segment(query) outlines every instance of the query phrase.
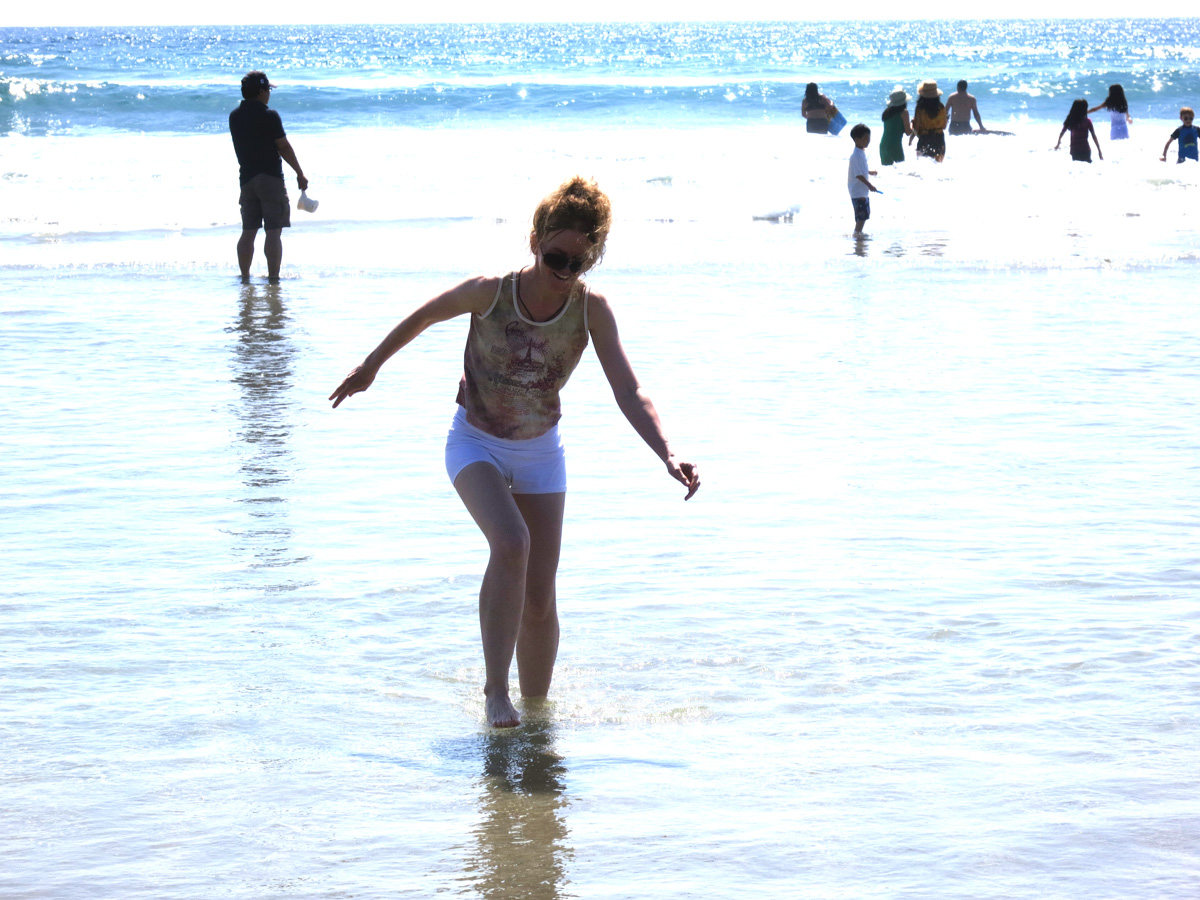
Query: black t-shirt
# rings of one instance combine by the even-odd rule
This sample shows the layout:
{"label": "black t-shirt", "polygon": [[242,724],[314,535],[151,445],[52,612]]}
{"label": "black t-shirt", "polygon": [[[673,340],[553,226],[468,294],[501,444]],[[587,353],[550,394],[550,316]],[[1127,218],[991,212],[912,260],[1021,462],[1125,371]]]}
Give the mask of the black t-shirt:
{"label": "black t-shirt", "polygon": [[283,179],[282,161],[276,145],[276,140],[286,136],[279,114],[257,100],[243,100],[238,108],[229,114],[229,128],[240,167],[240,184],[244,185],[258,174],[267,174]]}

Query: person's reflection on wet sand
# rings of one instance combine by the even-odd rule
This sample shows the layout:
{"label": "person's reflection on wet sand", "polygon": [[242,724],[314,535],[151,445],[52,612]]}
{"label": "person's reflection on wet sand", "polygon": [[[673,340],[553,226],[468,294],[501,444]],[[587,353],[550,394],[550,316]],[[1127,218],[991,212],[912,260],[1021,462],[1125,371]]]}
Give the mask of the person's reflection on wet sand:
{"label": "person's reflection on wet sand", "polygon": [[288,523],[288,500],[282,489],[292,480],[290,439],[292,430],[290,397],[295,349],[288,332],[288,322],[279,287],[248,285],[241,288],[237,321],[226,330],[237,338],[232,346],[232,381],[238,386],[241,403],[236,407],[238,451],[242,459],[240,472],[245,491],[239,501],[247,505],[251,525],[239,535],[241,548],[253,557],[252,569],[286,566],[297,561],[288,557],[292,530]]}
{"label": "person's reflection on wet sand", "polygon": [[482,742],[483,770],[479,799],[481,820],[475,831],[476,848],[468,857],[467,877],[482,897],[498,900],[558,900],[567,881],[566,864],[572,852],[566,841],[569,833],[562,814],[569,803],[564,795],[566,770],[561,757],[555,752],[553,724],[546,718],[532,713],[527,701],[525,722],[518,730],[488,733]]}

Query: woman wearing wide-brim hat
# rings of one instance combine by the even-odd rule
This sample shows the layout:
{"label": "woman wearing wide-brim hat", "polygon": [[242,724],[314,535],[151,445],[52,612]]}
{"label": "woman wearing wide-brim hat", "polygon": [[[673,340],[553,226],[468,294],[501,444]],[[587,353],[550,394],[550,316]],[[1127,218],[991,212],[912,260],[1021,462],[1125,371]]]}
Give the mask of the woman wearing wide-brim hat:
{"label": "woman wearing wide-brim hat", "polygon": [[947,123],[947,115],[946,108],[940,100],[941,93],[935,80],[927,79],[920,83],[917,92],[918,96],[913,117],[913,131],[917,140],[917,155],[932,158],[939,162],[943,160],[945,153],[945,130]]}
{"label": "woman wearing wide-brim hat", "polygon": [[884,125],[883,134],[879,144],[880,161],[884,166],[904,161],[903,136],[913,134],[907,107],[908,94],[898,85],[889,96],[888,104],[882,114],[882,120]]}

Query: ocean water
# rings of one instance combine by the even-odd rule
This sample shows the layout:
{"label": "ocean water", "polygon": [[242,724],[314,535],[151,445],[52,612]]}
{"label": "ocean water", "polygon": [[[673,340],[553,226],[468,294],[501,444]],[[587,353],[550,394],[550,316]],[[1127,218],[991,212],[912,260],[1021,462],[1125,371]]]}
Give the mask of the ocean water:
{"label": "ocean water", "polygon": [[[1200,100],[1197,21],[0,30],[0,381],[9,398],[0,436],[5,591],[0,600],[0,894],[6,898],[856,898],[1194,898],[1200,878],[1200,626],[1197,549],[1196,166],[1158,161],[1180,106]],[[536,200],[572,172],[594,175],[613,197],[617,220],[605,260],[589,280],[613,302],[628,352],[680,453],[700,463],[705,485],[689,503],[624,422],[590,353],[563,395],[571,477],[559,588],[564,637],[552,696],[510,733],[485,728],[475,600],[487,550],[445,479],[440,455],[460,369],[465,322],[439,324],[391,361],[371,390],[332,412],[325,396],[413,304],[468,276],[526,263],[528,219]],[[852,120],[876,124],[889,90],[967,77],[992,135],[950,138],[947,159],[881,169],[867,238],[854,240],[845,188],[848,139],[805,135],[796,110],[805,82],[816,79]],[[321,209],[292,215],[280,285],[236,278],[236,165],[224,124],[242,72],[261,66]],[[1125,84],[1135,122],[1119,145],[1095,116],[1105,160],[1086,167],[1051,149],[1073,96],[1099,103],[1109,83]]]}

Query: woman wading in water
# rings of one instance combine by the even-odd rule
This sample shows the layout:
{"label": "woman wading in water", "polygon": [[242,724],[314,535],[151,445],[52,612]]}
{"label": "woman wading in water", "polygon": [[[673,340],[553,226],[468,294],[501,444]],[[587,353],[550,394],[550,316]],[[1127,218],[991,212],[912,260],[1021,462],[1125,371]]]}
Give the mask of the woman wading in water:
{"label": "woman wading in water", "polygon": [[471,317],[456,413],[446,443],[446,470],[463,503],[489,543],[490,555],[480,592],[479,610],[486,674],[484,690],[488,724],[511,728],[521,722],[509,696],[508,674],[515,651],[522,697],[544,697],[549,689],[559,642],[555,584],[561,541],[566,485],[564,454],[558,428],[560,394],[590,339],[621,411],[665,465],[669,474],[687,487],[686,501],[701,486],[697,465],[675,459],[650,398],[643,393],[620,342],[615,319],[606,298],[591,291],[579,278],[601,259],[611,222],[610,201],[594,182],[575,177],[542,200],[535,211],[530,239],[533,263],[505,276],[471,278],[422,305],[398,324],[330,396],[334,406],[369,387],[385,361],[433,324],[469,313]]}

